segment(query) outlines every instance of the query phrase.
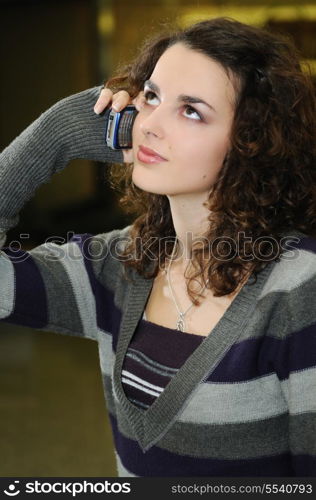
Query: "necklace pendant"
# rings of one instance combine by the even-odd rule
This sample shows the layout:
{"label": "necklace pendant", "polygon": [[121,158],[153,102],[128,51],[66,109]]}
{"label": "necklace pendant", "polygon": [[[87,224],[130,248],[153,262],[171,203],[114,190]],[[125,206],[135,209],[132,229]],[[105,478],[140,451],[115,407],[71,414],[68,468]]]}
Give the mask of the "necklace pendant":
{"label": "necklace pendant", "polygon": [[184,329],[185,325],[184,320],[180,317],[177,322],[177,323],[176,327],[178,331],[184,332]]}

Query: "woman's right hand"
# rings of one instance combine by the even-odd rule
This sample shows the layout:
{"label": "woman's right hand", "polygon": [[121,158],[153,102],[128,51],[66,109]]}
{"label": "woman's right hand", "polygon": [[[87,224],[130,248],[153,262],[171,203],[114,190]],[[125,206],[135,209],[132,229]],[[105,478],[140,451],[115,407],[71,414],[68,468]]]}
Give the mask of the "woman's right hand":
{"label": "woman's right hand", "polygon": [[[108,88],[102,89],[99,97],[94,107],[94,112],[99,115],[104,109],[110,105],[115,111],[119,112],[128,105],[132,104],[136,105],[137,98],[132,100],[130,96],[127,91],[123,90],[119,91],[115,94]],[[133,162],[133,149],[122,149],[123,157],[125,163],[129,163]]]}

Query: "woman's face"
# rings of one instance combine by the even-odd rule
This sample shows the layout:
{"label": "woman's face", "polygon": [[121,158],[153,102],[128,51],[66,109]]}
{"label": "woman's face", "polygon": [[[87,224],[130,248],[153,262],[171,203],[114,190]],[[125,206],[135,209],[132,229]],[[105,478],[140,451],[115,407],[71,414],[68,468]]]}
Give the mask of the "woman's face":
{"label": "woman's face", "polygon": [[[169,195],[203,193],[208,193],[214,183],[229,148],[231,127],[233,118],[235,93],[233,86],[222,66],[205,55],[188,48],[183,44],[177,43],[165,51],[159,59],[149,80],[145,83],[144,92],[140,95],[138,108],[139,112],[133,125],[133,150],[134,164],[132,178],[134,183],[141,189],[152,193]],[[145,148],[152,150],[161,156],[150,156]]]}

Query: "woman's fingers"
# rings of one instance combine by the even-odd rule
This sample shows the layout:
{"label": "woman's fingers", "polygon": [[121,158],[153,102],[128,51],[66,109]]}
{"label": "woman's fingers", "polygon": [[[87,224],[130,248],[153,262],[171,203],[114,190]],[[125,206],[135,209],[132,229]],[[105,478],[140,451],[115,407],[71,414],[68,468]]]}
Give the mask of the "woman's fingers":
{"label": "woman's fingers", "polygon": [[128,105],[131,101],[130,95],[129,95],[127,91],[123,90],[121,90],[113,95],[112,106],[112,108],[116,111],[120,111]]}
{"label": "woman's fingers", "polygon": [[[110,105],[116,111],[120,111],[133,101],[131,100],[130,96],[127,91],[122,90],[114,94],[110,89],[104,88],[101,92],[99,97],[94,107],[94,112],[99,115],[104,109]],[[124,163],[133,163],[133,149],[122,149]]]}
{"label": "woman's fingers", "polygon": [[103,88],[105,89],[102,89],[98,99],[94,107],[94,111],[96,114],[100,114],[109,104],[112,100],[113,96],[113,92],[109,89],[107,88]]}
{"label": "woman's fingers", "polygon": [[94,107],[94,113],[100,114],[110,103],[115,111],[120,111],[130,103],[130,97],[127,91],[123,90],[118,92],[114,94],[110,89],[104,88],[101,92],[99,97]]}

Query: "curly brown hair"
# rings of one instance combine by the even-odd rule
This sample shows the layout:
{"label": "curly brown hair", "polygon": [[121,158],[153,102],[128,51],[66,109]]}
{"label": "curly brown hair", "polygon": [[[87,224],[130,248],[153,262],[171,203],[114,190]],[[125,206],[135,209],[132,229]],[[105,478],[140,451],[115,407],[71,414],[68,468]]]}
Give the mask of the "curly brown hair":
{"label": "curly brown hair", "polygon": [[[120,70],[118,74],[105,83],[114,91],[126,89],[133,98],[143,89],[144,83],[150,77],[158,60],[164,51],[175,43],[181,43],[208,56],[222,65],[229,77],[238,82],[237,99],[231,134],[231,147],[205,205],[209,208],[209,231],[203,243],[192,248],[192,264],[196,271],[188,277],[187,290],[193,303],[199,305],[198,295],[192,287],[192,281],[201,276],[204,285],[209,277],[208,288],[212,289],[215,297],[233,293],[243,281],[250,269],[255,281],[259,272],[272,260],[279,260],[282,252],[282,236],[293,229],[313,236],[316,232],[316,194],[315,137],[316,131],[314,87],[310,74],[302,69],[297,50],[289,40],[279,35],[226,18],[216,18],[197,23],[185,29],[176,29],[147,40],[135,60]],[[174,245],[176,237],[167,196],[143,191],[132,182],[132,165],[114,166],[110,169],[110,185],[121,192],[120,203],[126,212],[138,215],[130,230],[130,240],[122,254],[125,270],[132,268],[146,278],[156,277],[161,266],[165,265]],[[143,248],[150,244],[150,254],[136,251],[140,240]],[[210,243],[215,241],[221,244],[212,245],[210,254]],[[238,253],[232,242],[238,242]],[[166,244],[162,247],[159,242],[162,238]]]}

